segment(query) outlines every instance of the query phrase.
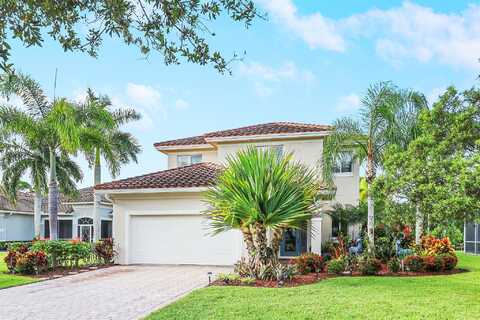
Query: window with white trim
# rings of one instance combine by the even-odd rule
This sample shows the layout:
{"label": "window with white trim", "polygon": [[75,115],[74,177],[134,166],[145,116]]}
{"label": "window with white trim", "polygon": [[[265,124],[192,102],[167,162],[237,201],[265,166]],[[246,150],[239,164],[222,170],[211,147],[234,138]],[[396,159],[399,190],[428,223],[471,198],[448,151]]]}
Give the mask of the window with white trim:
{"label": "window with white trim", "polygon": [[262,146],[257,146],[257,149],[264,151],[270,150],[271,151],[275,152],[279,158],[282,157],[283,153],[283,145],[260,145]]}
{"label": "window with white trim", "polygon": [[334,165],[333,172],[337,174],[349,174],[353,173],[353,154],[350,152],[342,152],[336,159]]}
{"label": "window with white trim", "polygon": [[181,167],[199,163],[203,162],[202,161],[202,155],[200,154],[196,154],[198,155],[178,155],[177,158],[177,167]]}

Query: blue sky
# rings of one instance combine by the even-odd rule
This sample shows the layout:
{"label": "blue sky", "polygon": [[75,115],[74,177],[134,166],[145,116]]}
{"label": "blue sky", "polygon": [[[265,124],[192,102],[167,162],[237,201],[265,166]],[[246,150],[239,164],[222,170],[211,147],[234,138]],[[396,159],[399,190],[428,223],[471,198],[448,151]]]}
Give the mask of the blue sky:
{"label": "blue sky", "polygon": [[[480,7],[472,1],[369,1],[363,0],[337,1],[257,0],[258,8],[269,15],[267,20],[256,20],[248,30],[224,18],[211,26],[217,35],[210,43],[229,57],[235,52],[240,53],[246,52],[243,61],[231,64],[233,75],[220,75],[212,67],[203,67],[184,63],[178,66],[165,66],[161,57],[153,54],[145,61],[136,48],[124,46],[120,41],[106,40],[97,59],[78,53],[64,53],[58,45],[50,41],[45,42],[43,48],[24,48],[14,42],[12,58],[17,68],[32,75],[52,94],[54,73],[58,67],[57,95],[80,100],[88,86],[110,96],[116,105],[136,107],[144,116],[140,122],[127,128],[138,137],[144,149],[137,164],[124,166],[120,178],[166,169],[166,158],[152,147],[153,142],[200,134],[206,132],[271,121],[293,121],[313,123],[330,123],[339,116],[354,114],[359,106],[361,96],[369,85],[377,81],[391,80],[399,86],[423,91],[431,100],[450,84],[463,89],[477,84],[477,77],[480,72]],[[91,184],[91,172],[82,160],[85,177],[81,187]],[[103,180],[107,182],[111,178],[105,174]]]}

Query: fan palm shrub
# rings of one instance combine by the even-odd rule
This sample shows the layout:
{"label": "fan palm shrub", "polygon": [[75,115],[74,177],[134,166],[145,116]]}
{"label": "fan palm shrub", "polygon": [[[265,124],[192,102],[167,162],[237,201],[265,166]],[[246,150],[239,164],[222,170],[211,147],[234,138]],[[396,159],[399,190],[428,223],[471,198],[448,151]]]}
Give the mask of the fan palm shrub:
{"label": "fan palm shrub", "polygon": [[[40,225],[42,200],[48,189],[48,179],[47,174],[49,170],[49,152],[48,148],[39,143],[32,145],[27,144],[25,141],[19,141],[13,137],[0,140],[0,168],[2,172],[2,176],[1,180],[3,192],[13,204],[16,202],[18,192],[24,186],[25,182],[20,179],[25,176],[29,176],[31,183],[31,190],[34,194],[34,231],[35,237],[40,237]],[[60,192],[67,195],[74,196],[77,194],[76,185],[82,178],[82,172],[78,165],[67,154],[63,153],[56,156],[55,162]]]}
{"label": "fan palm shrub", "polygon": [[[137,164],[137,154],[142,150],[136,138],[132,134],[121,130],[121,126],[130,122],[139,120],[141,116],[138,112],[131,108],[113,109],[110,99],[106,96],[96,96],[92,90],[88,88],[86,99],[84,103],[78,105],[79,122],[84,123],[88,129],[97,134],[89,136],[90,140],[85,139],[82,145],[82,150],[90,166],[93,167],[93,185],[101,184],[101,163],[103,158],[110,174],[113,178],[117,177],[120,172],[121,166],[133,161]],[[100,197],[95,191],[94,196],[94,240],[100,239],[100,214],[99,209]],[[102,117],[96,116],[106,114],[110,118],[106,126],[103,122]]]}
{"label": "fan palm shrub", "polygon": [[284,232],[287,228],[298,229],[304,228],[306,222],[315,214],[320,185],[315,173],[304,166],[292,160],[292,154],[281,156],[273,150],[262,150],[253,147],[249,147],[228,158],[226,168],[218,178],[215,185],[206,192],[205,200],[209,207],[206,214],[210,220],[210,226],[214,235],[219,233],[234,229],[241,231],[248,254],[248,263],[251,267],[252,276],[259,277],[269,277],[268,269],[274,270],[278,262],[279,245]]}
{"label": "fan palm shrub", "polygon": [[[40,145],[48,150],[49,175],[48,182],[48,208],[50,223],[50,235],[52,240],[56,240],[58,236],[58,202],[59,194],[58,183],[59,177],[56,164],[57,158],[68,154],[73,155],[82,149],[82,143],[99,139],[99,131],[93,130],[82,122],[79,109],[72,103],[64,99],[56,99],[49,101],[38,83],[25,74],[17,73],[3,75],[0,79],[0,92],[6,96],[16,95],[21,98],[26,109],[10,106],[0,106],[0,122],[1,136],[12,135],[23,140],[29,145]],[[113,120],[108,112],[97,108],[94,113],[88,115],[103,120],[98,121],[99,125],[107,127],[112,125]]]}

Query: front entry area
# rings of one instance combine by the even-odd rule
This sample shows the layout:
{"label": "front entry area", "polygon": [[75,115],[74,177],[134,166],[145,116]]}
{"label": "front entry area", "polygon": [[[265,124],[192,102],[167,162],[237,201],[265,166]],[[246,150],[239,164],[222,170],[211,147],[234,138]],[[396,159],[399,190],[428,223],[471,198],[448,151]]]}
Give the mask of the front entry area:
{"label": "front entry area", "polygon": [[294,257],[300,255],[308,250],[307,245],[307,233],[305,230],[301,230],[287,229],[284,233],[283,238],[280,245],[280,257]]}
{"label": "front entry area", "polygon": [[129,250],[128,264],[182,264],[215,265],[232,265],[240,259],[242,242],[241,234],[236,231],[228,231],[212,237],[204,216],[199,215],[134,215],[130,217],[129,236]]}

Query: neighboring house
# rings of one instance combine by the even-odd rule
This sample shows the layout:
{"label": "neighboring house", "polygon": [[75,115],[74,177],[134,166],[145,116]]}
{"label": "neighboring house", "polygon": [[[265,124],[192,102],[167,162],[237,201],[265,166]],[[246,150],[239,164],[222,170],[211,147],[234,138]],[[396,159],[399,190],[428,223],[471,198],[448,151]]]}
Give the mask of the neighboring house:
{"label": "neighboring house", "polygon": [[[87,241],[92,241],[93,237],[93,188],[88,188],[80,189],[78,198],[74,199],[61,195],[59,201],[58,212],[58,218],[59,222],[58,227],[59,239],[70,239],[77,238]],[[32,240],[34,236],[33,201],[33,196],[28,193],[21,193],[18,198],[16,205],[14,206],[4,197],[0,195],[0,204],[2,208],[0,211],[0,241],[9,241]],[[103,197],[100,205],[101,227],[101,238],[108,238],[112,236],[112,204]],[[48,201],[45,198],[42,204],[41,235],[42,238],[49,238],[50,234],[48,210],[47,205]]]}
{"label": "neighboring house", "polygon": [[471,222],[469,223],[465,223],[464,230],[464,252],[468,253],[479,254],[480,254],[480,224]]}
{"label": "neighboring house", "polygon": [[[214,236],[209,235],[208,223],[202,214],[207,207],[202,198],[202,193],[213,184],[228,156],[232,156],[241,149],[251,145],[261,148],[270,148],[282,153],[293,153],[294,159],[320,172],[320,164],[322,156],[323,140],[331,130],[331,126],[294,123],[269,123],[228,130],[213,132],[198,136],[155,143],[155,148],[168,156],[168,169],[144,175],[97,185],[96,191],[107,196],[113,202],[114,220],[113,235],[118,247],[118,262],[122,264],[181,264],[232,265],[241,257],[243,250],[242,235],[236,231],[230,231]],[[280,255],[287,257],[296,256],[306,251],[321,252],[321,243],[332,238],[332,220],[320,210],[318,214],[307,223],[307,232],[290,230],[286,231],[281,246]],[[357,205],[359,194],[359,164],[344,158],[344,162],[338,164],[335,179],[337,190],[335,201],[345,204]],[[326,202],[322,204],[326,209],[333,202]]]}
{"label": "neighboring house", "polygon": [[33,197],[28,193],[19,192],[17,198],[17,200],[14,206],[5,196],[0,194],[0,241],[17,241],[32,240],[34,233],[33,206]]}

